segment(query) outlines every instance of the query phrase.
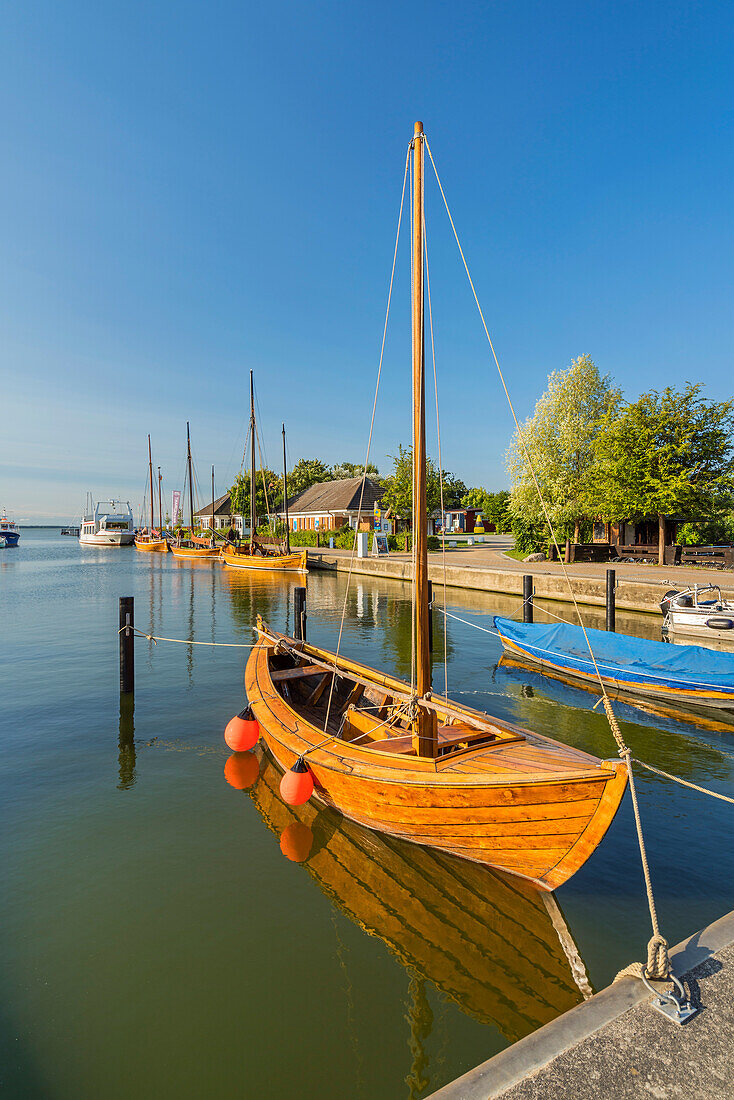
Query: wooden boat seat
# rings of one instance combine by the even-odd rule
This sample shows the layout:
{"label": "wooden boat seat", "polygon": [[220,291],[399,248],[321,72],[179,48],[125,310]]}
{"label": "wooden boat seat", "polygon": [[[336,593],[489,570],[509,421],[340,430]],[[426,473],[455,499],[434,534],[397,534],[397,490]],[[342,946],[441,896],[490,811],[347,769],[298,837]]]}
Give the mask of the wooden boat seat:
{"label": "wooden boat seat", "polygon": [[298,667],[271,671],[272,682],[276,683],[286,681],[302,679],[308,677],[324,675],[324,669],[320,667],[311,666]]}

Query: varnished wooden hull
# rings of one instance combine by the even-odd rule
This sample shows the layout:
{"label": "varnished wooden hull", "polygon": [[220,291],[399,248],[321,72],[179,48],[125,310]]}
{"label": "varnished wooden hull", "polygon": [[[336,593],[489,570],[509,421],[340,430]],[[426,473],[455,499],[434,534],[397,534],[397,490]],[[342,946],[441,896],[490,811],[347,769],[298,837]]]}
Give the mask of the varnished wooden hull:
{"label": "varnished wooden hull", "polygon": [[136,538],[134,544],[137,550],[144,552],[168,553],[168,543],[166,539],[161,539],[145,540]]}
{"label": "varnished wooden hull", "polygon": [[287,555],[260,556],[260,555],[239,554],[223,549],[221,556],[224,563],[231,568],[243,570],[272,571],[288,571],[307,572],[307,549]]}
{"label": "varnished wooden hull", "polygon": [[170,548],[173,555],[178,558],[192,560],[218,559],[220,555],[220,550],[218,547],[212,548],[202,548],[196,547],[192,548],[172,546]]}
{"label": "varnished wooden hull", "polygon": [[[278,791],[280,772],[264,752],[260,776],[249,795],[269,828],[279,836],[297,821],[311,831],[313,841],[302,862],[322,890],[351,919],[370,934],[379,937],[406,968],[431,982],[468,1014],[484,1024],[498,1027],[511,1043],[574,1006],[591,993],[580,957],[554,898],[520,879],[498,875],[487,868],[368,830],[315,803],[294,809],[282,803]],[[580,988],[574,979],[572,965],[579,974]]]}
{"label": "varnished wooden hull", "polygon": [[[281,767],[288,768],[306,751],[316,787],[315,796],[364,826],[527,878],[546,889],[555,889],[572,876],[598,846],[616,812],[626,787],[626,771],[621,762],[606,762],[525,731],[503,743],[445,759],[400,755],[374,747],[334,739],[320,749],[325,733],[277,691],[270,666],[275,649],[264,633],[248,659],[245,682],[248,699],[260,724],[262,736]],[[386,679],[370,669],[339,659],[340,668],[384,685]],[[493,727],[507,737],[515,729],[499,722]],[[455,711],[475,719],[476,713],[452,703]],[[333,656],[308,645],[307,652],[334,660]]]}

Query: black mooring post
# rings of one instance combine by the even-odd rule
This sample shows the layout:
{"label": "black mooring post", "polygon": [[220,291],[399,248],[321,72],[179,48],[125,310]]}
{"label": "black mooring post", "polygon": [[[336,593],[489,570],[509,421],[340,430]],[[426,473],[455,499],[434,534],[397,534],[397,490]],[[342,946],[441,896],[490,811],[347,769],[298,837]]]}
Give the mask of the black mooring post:
{"label": "black mooring post", "polygon": [[134,692],[134,596],[119,597],[119,622],[120,690],[121,694]]}
{"label": "black mooring post", "polygon": [[523,575],[523,623],[533,623],[533,579],[532,575]]}
{"label": "black mooring post", "polygon": [[428,594],[429,615],[428,618],[428,636],[429,654],[433,654],[433,592],[432,581],[428,580],[427,584]]}
{"label": "black mooring post", "polygon": [[306,640],[306,587],[296,587],[294,590],[294,635],[297,640]]}
{"label": "black mooring post", "polygon": [[616,611],[615,604],[616,572],[614,569],[607,569],[606,574],[606,630],[612,632],[616,632]]}

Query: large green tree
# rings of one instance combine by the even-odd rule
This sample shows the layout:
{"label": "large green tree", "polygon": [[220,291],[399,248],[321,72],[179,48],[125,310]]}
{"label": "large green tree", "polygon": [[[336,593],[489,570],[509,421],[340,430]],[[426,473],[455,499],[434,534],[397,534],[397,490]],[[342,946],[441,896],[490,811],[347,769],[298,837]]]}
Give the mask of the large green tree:
{"label": "large green tree", "polygon": [[602,421],[594,443],[595,465],[590,495],[596,512],[611,520],[640,519],[651,516],[658,516],[659,540],[659,563],[664,564],[664,516],[679,515],[690,521],[707,521],[728,508],[734,486],[734,461],[732,447],[732,432],[734,428],[734,399],[718,402],[701,397],[701,386],[688,383],[680,392],[670,387],[660,392],[652,391],[620,409],[610,409]]}
{"label": "large green tree", "polygon": [[[412,518],[412,504],[413,454],[412,447],[405,448],[399,444],[397,456],[392,456],[393,464],[393,471],[383,482],[386,491],[382,499],[382,510],[390,508],[395,516],[408,520]],[[428,456],[426,473],[427,491],[427,517],[436,512],[441,507],[441,485],[439,467]],[[444,507],[454,507],[466,490],[466,485],[449,472],[443,471],[444,491]]]}
{"label": "large green tree", "polygon": [[315,484],[331,480],[333,475],[330,467],[317,458],[300,458],[288,475],[288,488],[289,498],[298,495]]}
{"label": "large green tree", "polygon": [[[282,499],[282,479],[272,470],[266,468],[256,470],[255,482],[256,486],[255,502],[257,515],[262,518],[279,507]],[[250,511],[250,472],[241,472],[236,475],[235,480],[230,489],[230,503],[231,513],[235,515],[242,515],[248,522]],[[267,504],[266,501],[266,486],[267,488]]]}
{"label": "large green tree", "polygon": [[595,515],[590,495],[591,478],[595,457],[595,444],[603,418],[614,412],[621,402],[621,392],[613,386],[609,375],[601,375],[589,355],[582,355],[565,370],[553,372],[549,377],[546,391],[537,402],[533,415],[522,425],[521,434],[514,433],[506,458],[506,463],[512,485],[509,506],[511,516],[524,526],[535,525],[539,532],[547,526],[530,465],[534,469],[550,518],[560,538],[572,533],[578,542],[580,524]]}

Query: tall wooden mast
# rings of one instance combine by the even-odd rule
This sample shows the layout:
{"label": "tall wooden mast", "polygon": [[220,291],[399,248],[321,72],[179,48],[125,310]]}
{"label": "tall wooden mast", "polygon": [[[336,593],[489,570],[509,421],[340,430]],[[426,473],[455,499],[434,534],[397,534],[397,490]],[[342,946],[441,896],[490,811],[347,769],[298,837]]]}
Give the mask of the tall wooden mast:
{"label": "tall wooden mast", "polygon": [[289,523],[288,507],[287,484],[287,469],[286,446],[286,436],[284,422],[282,426],[283,450],[283,482],[284,504],[284,510],[286,533],[286,554],[290,554]]}
{"label": "tall wooden mast", "polygon": [[189,422],[187,422],[187,456],[188,472],[189,486],[190,508],[190,517],[191,535],[193,538],[194,532],[193,490],[192,481],[192,464],[190,442],[190,435]]}
{"label": "tall wooden mast", "polygon": [[[431,659],[429,643],[429,624],[426,481],[425,395],[423,262],[424,256],[424,178],[424,142],[422,121],[415,122],[412,147],[413,163],[412,301],[413,452],[413,515],[412,519],[415,559],[415,575],[416,637],[415,642],[416,664],[416,692],[419,700],[431,690]],[[414,724],[413,742],[418,755],[433,757],[437,756],[437,729],[436,714],[419,704]]]}
{"label": "tall wooden mast", "polygon": [[163,530],[162,515],[162,499],[161,484],[162,480],[161,469],[159,465],[158,470],[158,485],[159,507],[159,522],[160,534],[162,535]]}
{"label": "tall wooden mast", "polygon": [[251,369],[250,374],[250,393],[251,401],[250,424],[251,454],[250,485],[250,529],[251,533],[250,542],[250,551],[251,557],[254,552],[256,517],[255,499],[256,489],[255,466],[255,434],[256,430],[254,402],[254,387],[253,372]]}
{"label": "tall wooden mast", "polygon": [[212,465],[211,472],[212,498],[212,508],[211,525],[212,533],[214,533],[215,513],[215,470],[214,465]]}
{"label": "tall wooden mast", "polygon": [[151,438],[149,433],[148,435],[149,453],[149,467],[150,489],[150,535],[152,538],[152,533],[154,526],[154,513],[153,490],[153,474],[152,461]]}

